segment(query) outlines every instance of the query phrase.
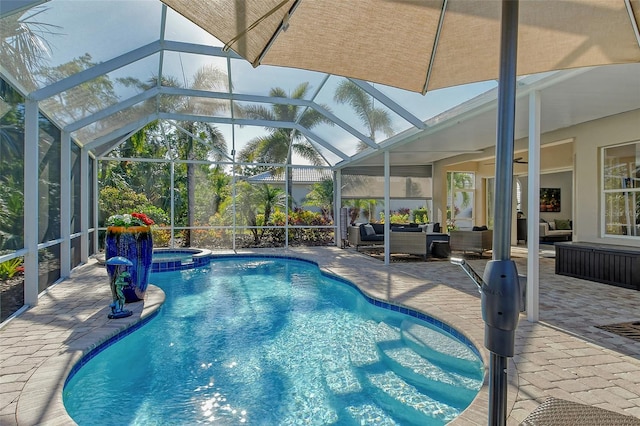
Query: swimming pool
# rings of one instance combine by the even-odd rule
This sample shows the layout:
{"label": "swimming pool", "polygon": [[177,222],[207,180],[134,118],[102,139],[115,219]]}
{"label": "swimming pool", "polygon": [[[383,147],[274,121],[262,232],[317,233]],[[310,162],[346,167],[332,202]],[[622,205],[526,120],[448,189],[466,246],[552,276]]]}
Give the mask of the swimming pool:
{"label": "swimming pool", "polygon": [[98,353],[70,376],[64,390],[65,408],[79,425],[116,423],[133,425],[214,423],[221,424],[405,424],[440,425],[451,421],[469,405],[481,387],[484,370],[475,348],[432,324],[438,322],[422,314],[401,308],[367,298],[349,283],[324,274],[312,263],[290,259],[245,257],[213,258],[208,267],[153,274],[152,281],[166,292],[166,301],[157,316],[144,326]]}

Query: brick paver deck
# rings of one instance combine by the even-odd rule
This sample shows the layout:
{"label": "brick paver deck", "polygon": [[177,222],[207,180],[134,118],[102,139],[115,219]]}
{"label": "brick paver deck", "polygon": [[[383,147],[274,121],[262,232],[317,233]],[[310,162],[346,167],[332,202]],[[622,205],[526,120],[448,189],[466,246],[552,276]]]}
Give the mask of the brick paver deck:
{"label": "brick paver deck", "polygon": [[[640,343],[596,328],[599,325],[640,320],[640,292],[557,275],[554,271],[554,259],[542,257],[540,261],[540,323],[531,323],[521,316],[516,339],[516,356],[509,361],[508,425],[517,425],[549,396],[599,407],[640,418]],[[74,271],[71,278],[53,287],[39,299],[39,304],[6,324],[0,331],[0,425],[73,425],[62,404],[62,389],[66,376],[82,355],[100,343],[153,312],[163,303],[164,295],[160,288],[150,287],[145,301],[126,305],[135,314],[127,319],[107,320],[111,298],[105,269],[92,262]],[[469,337],[481,351],[484,361],[488,366],[488,352],[483,348],[484,325],[481,318],[479,293],[461,269],[444,260],[424,262],[393,262],[388,266],[365,254],[329,247],[272,250],[268,253],[299,256],[317,262],[322,268],[352,281],[368,294],[408,306],[430,314],[455,327]],[[488,409],[488,389],[486,382],[474,403],[452,424],[459,425],[486,425]],[[487,259],[470,259],[469,264],[481,274]],[[520,273],[526,273],[526,258],[513,254]]]}

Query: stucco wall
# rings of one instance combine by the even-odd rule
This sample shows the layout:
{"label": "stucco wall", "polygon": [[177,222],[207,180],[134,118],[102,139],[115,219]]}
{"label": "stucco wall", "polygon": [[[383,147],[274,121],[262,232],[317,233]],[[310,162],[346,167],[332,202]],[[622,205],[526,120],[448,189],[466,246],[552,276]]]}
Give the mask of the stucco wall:
{"label": "stucco wall", "polygon": [[[568,219],[573,220],[573,175],[572,171],[563,171],[565,172],[545,173],[540,175],[540,188],[560,188],[561,204],[559,212],[539,212],[540,218],[551,222],[556,219]],[[521,209],[528,217],[528,186],[527,175],[519,177],[522,191],[521,198],[522,204]]]}
{"label": "stucco wall", "polygon": [[[600,148],[628,142],[640,141],[640,109],[592,121],[568,128],[541,135],[541,187],[562,187],[562,211],[558,213],[541,213],[542,218],[551,215],[549,219],[573,217],[574,225],[574,240],[579,241],[640,246],[638,238],[602,236],[601,191]],[[434,211],[442,216],[446,208],[446,171],[468,171],[477,173],[476,212],[485,212],[484,200],[486,195],[484,189],[478,181],[492,173],[492,167],[486,167],[485,160],[473,161],[468,156],[449,159],[434,164]],[[547,179],[553,179],[553,173],[564,172],[573,168],[573,190],[565,188],[565,182],[558,185]],[[526,160],[529,155],[518,151],[527,145],[527,138],[516,141],[516,157],[521,156]],[[524,176],[526,172],[526,165],[514,165],[514,173]],[[574,142],[545,148],[544,145],[572,139]]]}
{"label": "stucco wall", "polygon": [[575,161],[574,240],[579,241],[640,246],[639,239],[612,237],[601,237],[602,218],[601,209],[601,191],[600,148],[613,145],[640,140],[640,109],[631,112],[617,115],[589,122],[570,128],[544,135],[543,140],[561,139],[567,137],[574,137]]}

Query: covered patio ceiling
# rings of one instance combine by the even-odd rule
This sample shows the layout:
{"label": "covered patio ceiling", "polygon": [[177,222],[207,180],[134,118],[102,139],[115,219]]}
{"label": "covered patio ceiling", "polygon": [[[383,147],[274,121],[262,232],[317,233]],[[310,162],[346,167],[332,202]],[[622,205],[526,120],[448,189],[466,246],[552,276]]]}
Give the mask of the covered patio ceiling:
{"label": "covered patio ceiling", "polygon": [[[1,49],[0,74],[28,98],[39,102],[39,107],[52,121],[95,156],[103,155],[150,122],[159,120],[173,131],[185,131],[174,123],[178,121],[212,122],[228,139],[228,160],[251,139],[275,127],[295,128],[318,150],[329,166],[340,168],[352,165],[382,165],[384,151],[390,151],[390,163],[398,165],[422,165],[463,154],[462,159],[490,155],[495,142],[497,83],[490,81],[432,91],[424,96],[398,89],[357,80],[349,80],[366,93],[373,107],[382,109],[391,119],[392,133],[371,131],[352,108],[335,100],[335,90],[346,78],[321,73],[265,66],[255,69],[232,52],[224,52],[219,41],[157,0],[84,2],[20,0],[2,2],[0,13]],[[640,108],[640,63],[556,72],[520,77],[516,113],[516,139],[526,136],[528,129],[528,93],[539,91],[542,104],[541,131],[545,132]],[[279,105],[317,110],[329,123],[309,128],[299,121],[268,121],[245,118],[233,112],[246,105],[275,109]],[[215,84],[198,81],[198,72],[204,68],[214,69],[223,79]],[[91,91],[106,85],[112,87],[107,96],[94,100]],[[305,81],[310,88],[300,99],[290,96]],[[274,97],[269,92],[274,87],[281,87],[290,97]],[[24,34],[30,35],[33,51],[24,53]]]}

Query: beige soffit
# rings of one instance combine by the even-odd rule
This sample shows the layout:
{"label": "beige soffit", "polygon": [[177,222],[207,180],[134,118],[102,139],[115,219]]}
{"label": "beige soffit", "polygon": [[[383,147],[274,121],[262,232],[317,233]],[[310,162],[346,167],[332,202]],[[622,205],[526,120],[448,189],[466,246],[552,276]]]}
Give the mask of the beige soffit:
{"label": "beige soffit", "polygon": [[[466,0],[431,1],[381,0],[357,1],[327,0],[162,0],[170,7],[212,34],[254,65],[266,64],[313,70],[375,82],[418,92],[497,78],[499,73],[500,18],[501,2],[497,0],[472,1]],[[548,1],[520,0],[518,43],[518,76],[546,71],[607,64],[640,62],[640,42],[637,29],[640,18],[640,0],[560,0]]]}

